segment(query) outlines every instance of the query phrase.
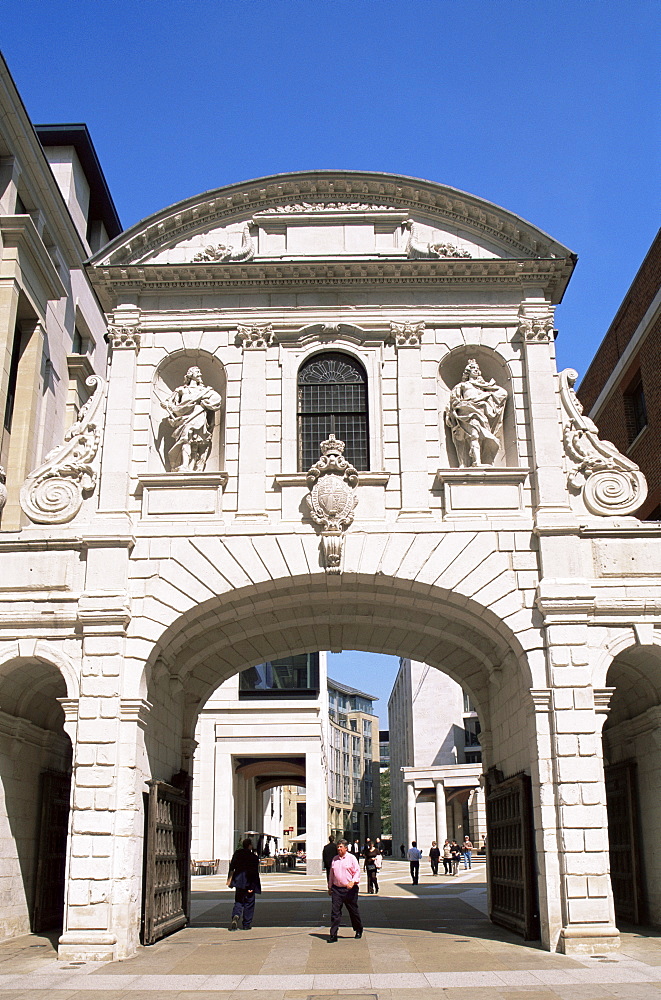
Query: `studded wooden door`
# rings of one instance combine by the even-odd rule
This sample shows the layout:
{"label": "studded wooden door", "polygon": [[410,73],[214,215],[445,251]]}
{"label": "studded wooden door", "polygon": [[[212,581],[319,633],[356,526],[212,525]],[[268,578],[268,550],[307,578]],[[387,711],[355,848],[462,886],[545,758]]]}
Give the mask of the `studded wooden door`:
{"label": "studded wooden door", "polygon": [[34,905],[32,917],[32,932],[41,932],[62,926],[64,905],[66,860],[70,801],[71,775],[54,771],[46,771],[41,774],[39,836],[37,850]]}
{"label": "studded wooden door", "polygon": [[644,912],[641,872],[641,847],[638,817],[638,802],[636,772],[636,762],[630,760],[605,767],[605,778],[608,824],[611,877],[616,919],[636,924],[644,920]]}
{"label": "studded wooden door", "polygon": [[540,934],[532,814],[531,780],[529,776],[522,773],[505,780],[497,769],[491,768],[487,776],[486,805],[487,827],[487,859],[490,890],[490,917],[493,922],[522,935],[527,940],[537,940]]}
{"label": "studded wooden door", "polygon": [[149,945],[188,924],[190,912],[190,789],[188,782],[183,789],[161,781],[150,781],[147,799],[145,839],[142,944]]}

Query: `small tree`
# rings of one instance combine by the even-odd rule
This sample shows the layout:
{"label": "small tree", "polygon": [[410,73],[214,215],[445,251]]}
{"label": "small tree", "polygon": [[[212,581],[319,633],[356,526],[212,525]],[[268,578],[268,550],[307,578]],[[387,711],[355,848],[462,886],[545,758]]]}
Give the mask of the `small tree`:
{"label": "small tree", "polygon": [[391,797],[390,774],[390,769],[386,768],[380,772],[380,801],[381,823],[381,833],[382,837],[392,837],[391,812]]}

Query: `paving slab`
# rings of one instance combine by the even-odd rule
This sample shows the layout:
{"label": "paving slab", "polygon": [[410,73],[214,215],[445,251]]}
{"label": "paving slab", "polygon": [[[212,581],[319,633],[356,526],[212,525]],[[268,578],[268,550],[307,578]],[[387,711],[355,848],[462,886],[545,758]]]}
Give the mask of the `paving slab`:
{"label": "paving slab", "polygon": [[241,1000],[250,993],[250,1000],[483,1000],[612,1000],[661,1000],[661,931],[629,927],[623,934],[620,953],[589,958],[551,954],[490,923],[486,914],[486,886],[481,868],[449,880],[423,876],[419,885],[411,886],[406,863],[388,862],[379,895],[359,897],[365,931],[362,939],[356,940],[346,919],[337,944],[328,943],[329,902],[323,879],[265,876],[252,931],[228,931],[233,895],[219,877],[193,879],[193,920],[189,927],[121,962],[74,965],[57,962],[56,935],[34,935],[0,942],[0,1000],[162,1000]]}

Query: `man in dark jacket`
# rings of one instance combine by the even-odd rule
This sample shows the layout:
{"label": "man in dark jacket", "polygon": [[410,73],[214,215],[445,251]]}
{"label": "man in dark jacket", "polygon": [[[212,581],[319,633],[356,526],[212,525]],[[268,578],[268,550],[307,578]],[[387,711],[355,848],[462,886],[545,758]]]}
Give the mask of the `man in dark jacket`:
{"label": "man in dark jacket", "polygon": [[242,847],[236,850],[231,860],[227,880],[227,886],[235,889],[235,900],[229,930],[233,931],[237,929],[240,919],[242,919],[242,929],[247,930],[251,929],[254,913],[256,893],[261,893],[261,884],[259,874],[259,860],[257,855],[252,849],[252,841],[249,837],[242,840]]}
{"label": "man in dark jacket", "polygon": [[328,843],[324,847],[322,851],[322,861],[327,880],[328,878],[331,865],[334,858],[338,854],[337,847],[333,835],[330,835]]}

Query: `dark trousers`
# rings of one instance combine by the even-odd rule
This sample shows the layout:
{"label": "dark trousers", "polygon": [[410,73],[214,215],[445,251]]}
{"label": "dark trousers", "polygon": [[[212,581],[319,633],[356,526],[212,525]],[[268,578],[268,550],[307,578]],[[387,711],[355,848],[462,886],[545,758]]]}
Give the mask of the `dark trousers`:
{"label": "dark trousers", "polygon": [[371,870],[369,868],[366,870],[367,880],[367,890],[368,894],[378,894],[379,888],[377,878],[378,873],[377,869]]}
{"label": "dark trousers", "polygon": [[251,927],[253,919],[255,906],[255,892],[245,889],[235,888],[235,899],[232,914],[232,918],[237,917],[242,919],[242,924],[243,930]]}
{"label": "dark trousers", "polygon": [[418,884],[419,870],[419,861],[410,861],[410,871],[412,879],[413,884]]}
{"label": "dark trousers", "polygon": [[362,932],[363,927],[358,908],[358,886],[354,885],[351,889],[334,885],[331,889],[331,917],[330,936],[336,938],[340,924],[342,907],[345,906],[349,914],[354,932]]}
{"label": "dark trousers", "polygon": [[438,865],[439,863],[437,858],[432,858],[430,859],[432,874],[437,876],[438,872]]}
{"label": "dark trousers", "polygon": [[445,875],[452,875],[452,858],[443,858],[444,872]]}

